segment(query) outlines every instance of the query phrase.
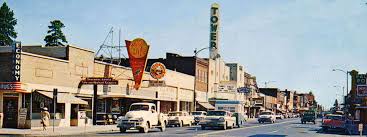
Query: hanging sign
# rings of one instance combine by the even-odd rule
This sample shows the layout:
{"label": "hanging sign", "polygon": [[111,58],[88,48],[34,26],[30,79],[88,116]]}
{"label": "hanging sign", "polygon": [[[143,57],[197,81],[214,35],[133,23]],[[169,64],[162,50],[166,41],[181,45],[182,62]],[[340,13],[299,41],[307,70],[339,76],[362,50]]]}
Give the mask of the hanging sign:
{"label": "hanging sign", "polygon": [[166,68],[164,64],[159,62],[156,62],[151,66],[150,71],[150,75],[155,79],[161,79],[165,76],[166,72]]}
{"label": "hanging sign", "polygon": [[116,80],[112,78],[96,77],[89,77],[81,81],[81,84],[90,85],[118,85],[118,80]]}
{"label": "hanging sign", "polygon": [[132,41],[128,41],[128,40],[125,41],[127,48],[129,58],[129,62],[131,67],[134,79],[135,84],[134,87],[137,91],[140,88],[142,80],[146,65],[149,48],[149,46],[144,39],[140,38],[137,38]]}

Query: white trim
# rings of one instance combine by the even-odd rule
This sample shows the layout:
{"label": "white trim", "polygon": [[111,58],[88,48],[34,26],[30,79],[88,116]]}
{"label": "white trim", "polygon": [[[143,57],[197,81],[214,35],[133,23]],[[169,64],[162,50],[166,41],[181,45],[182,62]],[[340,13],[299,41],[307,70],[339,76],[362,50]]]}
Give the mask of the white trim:
{"label": "white trim", "polygon": [[22,51],[21,54],[22,54],[35,57],[46,59],[57,61],[67,63],[69,63],[69,61],[67,60],[60,59],[46,56],[35,54],[27,52]]}

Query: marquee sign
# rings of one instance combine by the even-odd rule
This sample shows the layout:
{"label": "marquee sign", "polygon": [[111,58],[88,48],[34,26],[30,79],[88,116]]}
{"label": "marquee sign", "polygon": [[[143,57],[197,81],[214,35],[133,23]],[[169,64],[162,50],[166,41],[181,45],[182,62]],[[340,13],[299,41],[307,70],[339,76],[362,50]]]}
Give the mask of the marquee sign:
{"label": "marquee sign", "polygon": [[118,80],[116,80],[112,78],[96,77],[89,77],[81,81],[81,84],[90,85],[118,85]]}
{"label": "marquee sign", "polygon": [[127,48],[129,58],[129,62],[131,67],[134,79],[135,84],[134,87],[137,91],[140,88],[142,80],[146,65],[149,48],[149,46],[144,39],[140,38],[137,38],[132,41],[128,41],[128,40],[125,41]]}
{"label": "marquee sign", "polygon": [[164,64],[159,62],[156,62],[151,66],[150,71],[150,75],[155,79],[160,79],[164,77],[166,73],[166,68]]}
{"label": "marquee sign", "polygon": [[367,85],[357,85],[357,96],[367,97]]}
{"label": "marquee sign", "polygon": [[218,53],[218,49],[219,43],[218,44],[219,27],[219,5],[217,3],[213,3],[211,7],[210,24],[210,45],[209,43],[210,57],[211,59],[215,59],[216,58]]}

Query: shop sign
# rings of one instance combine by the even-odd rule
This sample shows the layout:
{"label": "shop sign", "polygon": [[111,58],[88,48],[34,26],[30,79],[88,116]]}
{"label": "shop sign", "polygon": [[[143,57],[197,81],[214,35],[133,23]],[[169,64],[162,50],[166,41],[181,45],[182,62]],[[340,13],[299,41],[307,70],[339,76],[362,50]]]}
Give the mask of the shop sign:
{"label": "shop sign", "polygon": [[367,96],[367,85],[357,85],[357,96],[363,96],[363,97]]}
{"label": "shop sign", "polygon": [[218,49],[218,41],[219,23],[219,5],[217,3],[213,3],[215,4],[212,4],[211,8],[210,25],[210,46],[209,44],[210,50],[210,58],[215,59],[217,55],[216,56]]}
{"label": "shop sign", "polygon": [[118,80],[116,80],[112,78],[96,77],[89,77],[81,81],[82,84],[91,85],[118,85]]}
{"label": "shop sign", "polygon": [[164,81],[150,80],[149,83],[149,87],[161,87],[166,86],[166,85],[165,81]]}
{"label": "shop sign", "polygon": [[21,62],[21,44],[20,42],[16,42],[13,49],[13,67],[14,65],[13,72],[13,76],[14,82],[20,82],[20,78],[21,74],[20,76]]}
{"label": "shop sign", "polygon": [[22,129],[25,128],[26,124],[27,110],[27,108],[21,108],[19,109],[18,120],[18,128]]}
{"label": "shop sign", "polygon": [[5,90],[16,91],[20,91],[21,89],[21,83],[19,82],[0,82],[0,90]]}
{"label": "shop sign", "polygon": [[150,71],[150,75],[155,79],[161,79],[165,76],[166,72],[166,68],[164,64],[159,62],[156,62],[151,66]]}
{"label": "shop sign", "polygon": [[149,46],[144,39],[140,38],[137,38],[132,41],[128,41],[128,40],[125,41],[127,48],[129,59],[129,61],[132,71],[135,84],[134,87],[137,91],[140,88],[142,80],[146,65],[149,48]]}
{"label": "shop sign", "polygon": [[357,82],[356,80],[357,85],[363,85],[367,84],[366,79],[366,74],[358,74],[356,78]]}

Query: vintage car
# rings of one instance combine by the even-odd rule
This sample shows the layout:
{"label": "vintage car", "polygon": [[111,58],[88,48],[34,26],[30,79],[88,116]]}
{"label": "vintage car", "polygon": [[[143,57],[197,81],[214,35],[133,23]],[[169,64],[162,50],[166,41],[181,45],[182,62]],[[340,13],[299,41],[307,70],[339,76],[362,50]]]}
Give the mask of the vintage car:
{"label": "vintage car", "polygon": [[316,121],[317,115],[315,111],[305,111],[302,116],[301,118],[301,122],[302,124],[306,124],[306,122],[313,122],[311,123],[316,124]]}
{"label": "vintage car", "polygon": [[152,103],[133,103],[130,107],[129,111],[127,112],[125,116],[120,116],[117,121],[117,127],[120,128],[120,132],[126,132],[126,130],[131,129],[137,129],[141,132],[143,133],[147,133],[150,129],[155,128],[159,128],[162,132],[165,131],[164,117],[166,117],[161,113],[157,112],[156,107],[156,105]]}
{"label": "vintage car", "polygon": [[207,114],[207,112],[203,111],[193,111],[195,112],[191,112],[191,114],[194,118],[194,124],[197,125],[200,121],[204,120]]}
{"label": "vintage car", "polygon": [[191,126],[194,121],[194,117],[189,114],[188,112],[184,112],[180,111],[181,112],[169,112],[168,115],[168,125],[177,126],[181,127],[185,125]]}
{"label": "vintage car", "polygon": [[328,115],[327,115],[323,118],[321,128],[322,126],[322,130],[326,132],[326,131],[331,130],[345,130],[345,117],[342,115],[334,114],[330,114]]}
{"label": "vintage car", "polygon": [[276,119],[284,119],[284,117],[282,113],[278,113],[275,115]]}
{"label": "vintage car", "polygon": [[275,112],[268,111],[264,111],[260,113],[258,118],[258,122],[261,123],[267,122],[274,123],[275,123],[276,117],[274,113]]}
{"label": "vintage car", "polygon": [[199,125],[201,125],[201,129],[203,130],[207,127],[220,127],[225,130],[228,128],[233,128],[236,126],[235,121],[236,123],[236,118],[231,116],[233,115],[228,111],[220,110],[222,111],[208,111],[207,114],[206,118],[202,121],[199,122]]}

